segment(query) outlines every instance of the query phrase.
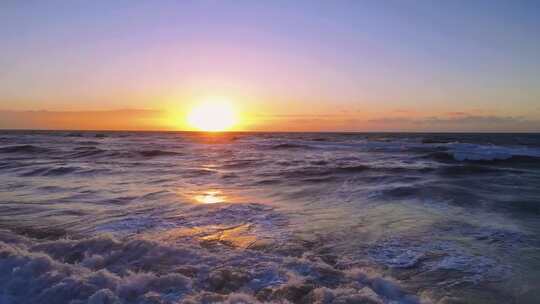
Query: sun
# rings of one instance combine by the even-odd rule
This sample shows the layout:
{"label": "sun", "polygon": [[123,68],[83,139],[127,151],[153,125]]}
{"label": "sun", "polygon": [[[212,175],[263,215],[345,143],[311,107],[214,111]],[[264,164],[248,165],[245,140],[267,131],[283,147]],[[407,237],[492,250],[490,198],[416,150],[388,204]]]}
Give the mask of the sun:
{"label": "sun", "polygon": [[237,123],[238,119],[237,115],[231,103],[225,100],[207,100],[191,109],[187,116],[187,121],[190,126],[201,131],[216,132],[229,130]]}

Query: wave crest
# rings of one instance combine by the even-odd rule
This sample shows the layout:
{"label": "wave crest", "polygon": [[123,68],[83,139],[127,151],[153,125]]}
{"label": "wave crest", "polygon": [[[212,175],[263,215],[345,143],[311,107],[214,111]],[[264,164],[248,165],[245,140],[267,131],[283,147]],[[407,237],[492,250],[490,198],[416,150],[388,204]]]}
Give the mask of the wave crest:
{"label": "wave crest", "polygon": [[345,271],[336,269],[320,260],[288,257],[252,250],[233,250],[222,246],[218,250],[202,247],[196,243],[182,242],[173,245],[141,239],[118,239],[105,235],[77,240],[61,240],[40,242],[20,236],[15,237],[9,232],[0,230],[0,285],[3,291],[3,301],[9,303],[147,303],[186,303],[215,302],[231,303],[290,302],[321,303],[334,303],[351,302],[382,303],[388,300],[409,300],[413,303],[419,303],[416,298],[400,290],[396,285],[377,277],[368,277],[357,269]]}

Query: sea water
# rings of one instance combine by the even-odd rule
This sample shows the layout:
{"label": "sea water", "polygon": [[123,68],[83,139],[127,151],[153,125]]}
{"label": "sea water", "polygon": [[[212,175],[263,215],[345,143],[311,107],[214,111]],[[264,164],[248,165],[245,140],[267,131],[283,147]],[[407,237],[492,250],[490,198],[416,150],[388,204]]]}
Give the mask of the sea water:
{"label": "sea water", "polygon": [[0,303],[325,303],[536,303],[540,297],[540,134],[258,133],[106,132],[1,131],[0,136]]}

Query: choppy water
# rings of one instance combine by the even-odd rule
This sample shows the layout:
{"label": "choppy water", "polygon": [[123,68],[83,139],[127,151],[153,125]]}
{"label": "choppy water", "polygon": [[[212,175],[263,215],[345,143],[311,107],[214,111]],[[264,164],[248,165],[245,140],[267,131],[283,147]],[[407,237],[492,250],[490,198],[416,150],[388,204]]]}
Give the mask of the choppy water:
{"label": "choppy water", "polygon": [[217,134],[120,132],[28,132],[0,131],[0,303],[249,303],[254,302],[299,303],[537,303],[540,292],[540,134],[333,134],[299,133]]}

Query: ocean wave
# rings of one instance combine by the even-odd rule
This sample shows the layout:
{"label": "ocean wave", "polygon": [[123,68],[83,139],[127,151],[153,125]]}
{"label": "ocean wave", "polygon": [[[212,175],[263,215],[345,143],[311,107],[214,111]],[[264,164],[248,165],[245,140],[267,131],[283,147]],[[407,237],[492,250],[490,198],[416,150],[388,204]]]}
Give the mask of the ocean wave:
{"label": "ocean wave", "polygon": [[432,240],[424,242],[414,241],[394,238],[381,241],[369,249],[368,253],[371,258],[377,262],[392,268],[401,269],[413,269],[418,272],[427,273],[434,273],[442,271],[452,271],[456,273],[438,285],[450,287],[462,284],[467,284],[476,285],[487,282],[494,282],[503,281],[508,278],[512,271],[509,266],[502,265],[495,259],[477,255],[467,251],[451,241],[437,240]]}
{"label": "ocean wave", "polygon": [[26,153],[30,154],[37,153],[45,153],[51,151],[47,148],[41,147],[33,145],[11,145],[13,146],[8,146],[0,147],[0,153]]}
{"label": "ocean wave", "polygon": [[389,189],[382,191],[381,195],[383,195],[389,198],[396,199],[415,196],[421,193],[422,189],[423,188],[411,186],[399,186],[397,187],[393,187]]}
{"label": "ocean wave", "polygon": [[524,199],[515,199],[511,201],[504,201],[501,203],[495,205],[494,208],[505,211],[509,211],[515,213],[520,213],[523,215],[527,215],[531,214],[536,216],[540,215],[540,205],[539,201],[535,198],[526,198]]}
{"label": "ocean wave", "polygon": [[91,145],[91,146],[95,145],[99,145],[99,142],[93,141],[77,141],[76,143],[79,145]]}
{"label": "ocean wave", "polygon": [[73,166],[60,166],[58,167],[43,167],[30,170],[20,174],[20,176],[27,177],[37,176],[50,177],[54,177],[67,175],[71,174],[76,173],[80,175],[87,175],[100,174],[109,172],[109,169],[98,169],[100,168],[90,169]]}
{"label": "ocean wave", "polygon": [[24,303],[188,303],[259,303],[263,302],[324,303],[385,303],[392,299],[404,303],[419,303],[418,298],[401,290],[396,284],[382,278],[365,275],[360,269],[338,270],[319,260],[281,256],[254,250],[232,250],[225,248],[205,248],[195,243],[185,242],[172,245],[143,239],[119,239],[104,235],[75,240],[38,241],[0,230],[0,285],[2,289],[2,302],[15,304]]}
{"label": "ocean wave", "polygon": [[152,217],[148,216],[142,217],[132,217],[124,218],[119,220],[113,221],[99,225],[97,225],[94,231],[100,233],[106,232],[110,233],[123,234],[134,234],[139,233],[142,231],[148,231],[159,226],[162,228],[167,226],[167,223],[157,218]]}
{"label": "ocean wave", "polygon": [[460,161],[499,161],[514,158],[537,159],[540,161],[540,150],[523,147],[507,147],[491,145],[463,144],[459,143],[446,145],[449,149],[448,152],[455,160]]}
{"label": "ocean wave", "polygon": [[420,141],[424,144],[446,144],[450,143],[455,142],[458,140],[454,138],[425,138]]}
{"label": "ocean wave", "polygon": [[262,179],[254,181],[254,185],[264,186],[264,185],[268,186],[269,185],[277,185],[283,182],[283,180],[276,178],[272,178],[268,179]]}
{"label": "ocean wave", "polygon": [[[299,167],[292,169],[284,169],[277,172],[269,172],[260,174],[261,177],[282,177],[288,180],[296,180],[320,182],[324,180],[330,181],[336,178],[351,176],[365,177],[373,178],[377,181],[381,181],[381,174],[405,174],[415,175],[435,172],[438,168],[425,166],[391,165],[393,166],[385,165],[351,164],[352,165],[332,165],[325,162],[320,162],[321,165],[311,165],[317,162],[310,162],[310,165]],[[388,175],[387,178],[393,177]]]}
{"label": "ocean wave", "polygon": [[252,167],[257,166],[261,164],[261,160],[259,159],[238,159],[236,160],[229,160],[225,161],[223,165],[221,166],[222,168],[231,169],[238,169]]}
{"label": "ocean wave", "polygon": [[330,141],[330,139],[328,138],[318,137],[316,138],[312,138],[310,139],[311,141],[322,142]]}
{"label": "ocean wave", "polygon": [[45,167],[34,169],[24,173],[20,175],[22,176],[28,177],[31,176],[59,176],[75,172],[76,171],[80,169],[77,167],[63,166],[61,167],[57,167],[51,168]]}
{"label": "ocean wave", "polygon": [[323,166],[307,166],[293,169],[285,170],[281,170],[280,172],[274,173],[262,174],[268,176],[275,176],[275,175],[284,177],[288,179],[304,179],[321,178],[325,178],[331,175],[352,174],[363,172],[370,169],[370,167],[365,165],[357,164],[359,165]]}
{"label": "ocean wave", "polygon": [[351,165],[347,166],[340,166],[332,168],[331,171],[337,172],[340,173],[353,173],[362,172],[371,168],[372,167],[370,167],[366,165]]}
{"label": "ocean wave", "polygon": [[281,143],[280,144],[272,145],[270,149],[274,150],[278,150],[297,149],[311,149],[314,147],[307,145],[303,144],[287,143]]}
{"label": "ocean wave", "polygon": [[106,150],[101,149],[94,147],[79,147],[75,149],[79,152],[72,153],[69,157],[70,158],[82,158],[95,156],[100,155],[106,153]]}
{"label": "ocean wave", "polygon": [[[510,154],[512,153],[495,155],[491,154],[484,154],[476,152],[468,154],[464,152],[446,151],[448,152],[435,152],[427,154],[426,158],[432,159],[444,163],[465,163],[481,165],[507,165],[511,166],[515,165],[520,166],[524,166],[531,165],[535,167],[540,166],[540,155],[530,155]],[[478,167],[476,168],[469,168],[472,169],[481,169]],[[489,168],[484,167],[485,171]]]}
{"label": "ocean wave", "polygon": [[63,135],[66,137],[84,137],[84,134],[83,134],[79,132],[70,132]]}
{"label": "ocean wave", "polygon": [[[457,165],[451,165],[443,167],[437,170],[440,175],[447,176],[467,176],[473,174],[477,175],[478,174],[487,174],[494,173],[502,171],[495,167],[485,166],[473,164],[465,164],[463,165],[459,164]],[[507,172],[508,172],[508,169],[503,169]]]}
{"label": "ocean wave", "polygon": [[151,158],[151,157],[170,156],[182,155],[181,153],[170,151],[163,150],[159,150],[155,149],[157,150],[146,150],[138,151],[137,154],[141,156]]}

